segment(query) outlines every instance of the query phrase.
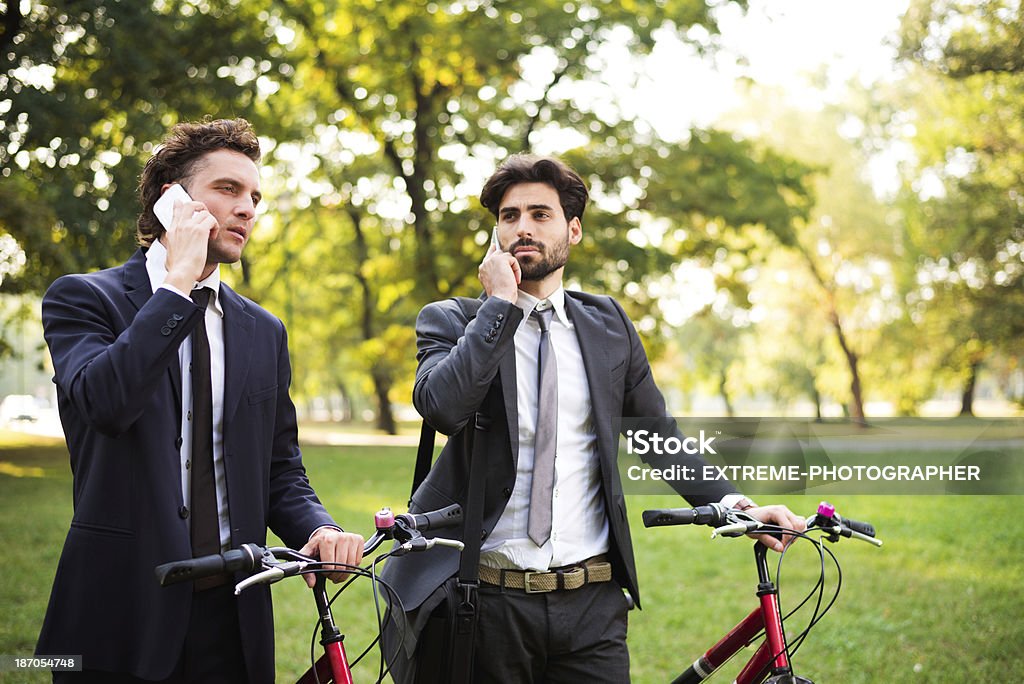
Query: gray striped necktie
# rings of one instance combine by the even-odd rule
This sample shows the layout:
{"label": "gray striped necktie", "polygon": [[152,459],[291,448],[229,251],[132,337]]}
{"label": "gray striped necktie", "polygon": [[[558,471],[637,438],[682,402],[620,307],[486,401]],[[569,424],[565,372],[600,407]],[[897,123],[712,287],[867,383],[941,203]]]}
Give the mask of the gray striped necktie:
{"label": "gray striped necktie", "polygon": [[557,440],[557,417],[558,395],[556,362],[550,338],[550,324],[554,309],[549,308],[542,311],[534,310],[530,315],[539,323],[541,331],[538,360],[539,377],[533,473],[532,479],[528,525],[528,535],[535,544],[542,546],[550,538],[552,519],[552,497]]}

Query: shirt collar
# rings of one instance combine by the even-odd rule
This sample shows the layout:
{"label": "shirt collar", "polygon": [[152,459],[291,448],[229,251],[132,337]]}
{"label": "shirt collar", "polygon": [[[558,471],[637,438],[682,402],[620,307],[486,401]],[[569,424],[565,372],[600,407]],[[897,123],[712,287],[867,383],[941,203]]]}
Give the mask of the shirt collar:
{"label": "shirt collar", "polygon": [[548,308],[554,308],[556,318],[566,327],[571,327],[565,307],[565,293],[563,285],[559,285],[558,289],[555,291],[544,300],[540,300],[534,296],[519,289],[516,305],[523,310],[525,314],[525,318],[529,318],[530,314],[536,309],[541,310]]}
{"label": "shirt collar", "polygon": [[[166,266],[167,250],[159,240],[155,240],[146,251],[146,266],[150,281],[151,289],[155,292],[165,281],[167,274]],[[207,278],[194,284],[193,289],[204,287],[210,288],[213,292],[208,305],[217,315],[223,317],[223,311],[219,299],[220,277],[220,269],[216,267]]]}

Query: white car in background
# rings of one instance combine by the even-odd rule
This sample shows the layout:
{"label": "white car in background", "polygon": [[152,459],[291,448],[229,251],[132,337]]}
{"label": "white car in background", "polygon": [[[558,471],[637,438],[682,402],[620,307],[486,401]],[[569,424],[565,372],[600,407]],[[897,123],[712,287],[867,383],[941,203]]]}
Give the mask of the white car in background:
{"label": "white car in background", "polygon": [[0,403],[0,426],[11,426],[16,424],[33,423],[39,421],[41,410],[38,402],[32,395],[7,395]]}

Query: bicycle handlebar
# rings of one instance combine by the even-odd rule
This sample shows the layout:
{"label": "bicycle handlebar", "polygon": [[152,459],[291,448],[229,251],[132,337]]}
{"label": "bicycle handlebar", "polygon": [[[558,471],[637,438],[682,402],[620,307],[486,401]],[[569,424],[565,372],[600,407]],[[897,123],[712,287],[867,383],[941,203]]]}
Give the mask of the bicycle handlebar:
{"label": "bicycle handlebar", "polygon": [[230,572],[253,571],[259,568],[262,557],[266,552],[266,548],[253,544],[244,544],[237,549],[230,550],[222,554],[214,554],[162,564],[156,567],[156,576],[161,586],[167,586],[186,581],[194,580]]}
{"label": "bicycle handlebar", "polygon": [[[262,571],[238,583],[237,592],[256,583],[271,582],[303,572],[308,565],[320,562],[287,547],[268,547],[247,543],[221,554],[214,554],[161,564],[155,568],[156,578],[162,587],[226,573]],[[386,539],[395,539],[400,543],[392,553],[399,555],[414,551],[424,551],[439,545],[462,549],[462,543],[456,540],[437,538],[425,539],[420,531],[451,527],[462,522],[462,508],[457,504],[439,510],[422,513],[407,513],[395,515],[386,507],[375,515],[375,534],[364,543],[364,555],[370,554]]]}
{"label": "bicycle handlebar", "polygon": [[451,527],[462,522],[462,510],[460,505],[454,504],[445,508],[425,513],[414,514],[410,513],[402,514],[396,517],[405,519],[413,529],[424,531]]}
{"label": "bicycle handlebar", "polygon": [[[839,516],[835,511],[835,507],[828,502],[822,501],[819,505],[818,510],[815,516],[815,520],[821,528],[826,526],[827,522],[834,522],[846,527],[850,531],[855,532],[868,537],[875,537],[875,529],[872,524]],[[852,535],[841,532],[845,536],[849,537]]]}
{"label": "bicycle handlebar", "polygon": [[[707,525],[715,528],[711,536],[739,537],[751,532],[762,532],[776,535],[784,531],[773,525],[766,525],[735,509],[726,508],[720,504],[715,503],[691,508],[654,509],[642,511],[643,526],[648,527],[693,524]],[[818,528],[828,533],[826,537],[830,542],[837,542],[840,536],[856,539],[881,547],[882,542],[875,538],[875,528],[871,523],[840,517],[830,503],[823,501],[819,505],[816,513],[806,519],[808,529]]]}

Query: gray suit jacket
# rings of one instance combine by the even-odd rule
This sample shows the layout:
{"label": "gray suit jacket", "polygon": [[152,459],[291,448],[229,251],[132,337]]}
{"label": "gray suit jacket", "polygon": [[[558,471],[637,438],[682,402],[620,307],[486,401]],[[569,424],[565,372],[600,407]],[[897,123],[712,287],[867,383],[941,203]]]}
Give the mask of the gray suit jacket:
{"label": "gray suit jacket", "polygon": [[[473,418],[480,412],[491,427],[488,432],[477,432],[477,439],[484,439],[487,468],[483,520],[483,540],[492,531],[514,488],[518,447],[518,420],[514,336],[524,314],[517,306],[500,299],[485,299],[466,313],[455,299],[433,303],[422,309],[417,322],[418,366],[413,403],[431,426],[450,436],[473,428]],[[610,556],[615,579],[639,602],[637,578],[621,480],[616,466],[617,450],[616,418],[623,416],[661,418],[667,414],[664,399],[654,382],[644,348],[632,324],[619,304],[611,297],[566,291],[566,308],[577,334],[587,374],[593,410],[602,485],[610,531]],[[455,550],[436,548],[426,553],[411,554],[389,560],[383,576],[397,591],[407,611],[418,608],[458,569],[459,555]],[[411,508],[415,513],[466,502],[469,458],[465,439],[450,439],[428,476],[412,497]],[[687,498],[693,506],[715,501],[735,491],[728,482],[706,482],[697,495],[689,493]],[[704,464],[700,457],[680,456],[675,462],[695,467]]]}

